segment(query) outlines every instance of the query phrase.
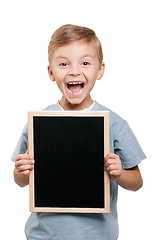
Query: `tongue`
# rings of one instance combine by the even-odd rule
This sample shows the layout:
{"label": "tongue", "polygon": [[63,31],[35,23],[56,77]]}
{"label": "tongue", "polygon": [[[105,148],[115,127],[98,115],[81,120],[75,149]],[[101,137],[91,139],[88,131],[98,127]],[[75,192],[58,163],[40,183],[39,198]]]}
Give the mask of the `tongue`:
{"label": "tongue", "polygon": [[81,90],[82,86],[79,84],[75,85],[70,85],[69,88],[71,92],[79,92]]}

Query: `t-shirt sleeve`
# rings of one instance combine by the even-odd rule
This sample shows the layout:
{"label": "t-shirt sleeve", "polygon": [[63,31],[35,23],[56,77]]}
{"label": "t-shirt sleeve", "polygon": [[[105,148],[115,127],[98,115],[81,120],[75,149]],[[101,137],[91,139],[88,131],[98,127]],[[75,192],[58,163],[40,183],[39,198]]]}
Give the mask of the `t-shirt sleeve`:
{"label": "t-shirt sleeve", "polygon": [[128,169],[133,167],[139,164],[142,160],[146,158],[146,156],[142,150],[136,138],[131,129],[126,121],[125,120],[123,125],[119,130],[114,142],[114,153],[118,155],[119,155],[120,158],[122,163],[122,167],[125,169]]}
{"label": "t-shirt sleeve", "polygon": [[14,151],[11,157],[11,159],[14,163],[15,161],[15,157],[20,154],[24,154],[25,153],[27,149],[28,135],[28,123],[27,123],[24,128],[18,142]]}

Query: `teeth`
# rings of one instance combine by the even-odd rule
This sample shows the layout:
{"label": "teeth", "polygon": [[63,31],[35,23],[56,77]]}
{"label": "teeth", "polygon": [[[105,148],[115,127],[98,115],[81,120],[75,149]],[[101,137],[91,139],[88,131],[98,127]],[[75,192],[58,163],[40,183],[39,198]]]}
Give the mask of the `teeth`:
{"label": "teeth", "polygon": [[81,82],[69,82],[71,83],[67,83],[70,85],[71,85],[84,84]]}

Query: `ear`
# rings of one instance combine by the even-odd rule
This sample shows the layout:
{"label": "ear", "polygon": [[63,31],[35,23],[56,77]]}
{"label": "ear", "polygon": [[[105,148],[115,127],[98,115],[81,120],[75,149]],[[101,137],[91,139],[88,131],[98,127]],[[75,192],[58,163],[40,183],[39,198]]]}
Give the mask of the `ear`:
{"label": "ear", "polygon": [[99,80],[103,77],[105,69],[105,64],[106,63],[102,62],[99,68],[97,76],[97,80]]}
{"label": "ear", "polygon": [[51,80],[51,81],[55,81],[55,78],[52,70],[51,69],[50,65],[48,65],[48,73]]}

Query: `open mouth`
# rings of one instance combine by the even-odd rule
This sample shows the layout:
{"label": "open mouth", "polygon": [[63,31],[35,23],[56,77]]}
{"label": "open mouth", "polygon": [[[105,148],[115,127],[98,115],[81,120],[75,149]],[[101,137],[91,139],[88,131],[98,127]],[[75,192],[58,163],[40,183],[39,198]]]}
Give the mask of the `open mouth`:
{"label": "open mouth", "polygon": [[82,92],[82,90],[84,87],[84,83],[80,81],[78,82],[72,82],[74,81],[67,83],[67,89],[68,89],[70,93],[74,94],[78,94]]}

